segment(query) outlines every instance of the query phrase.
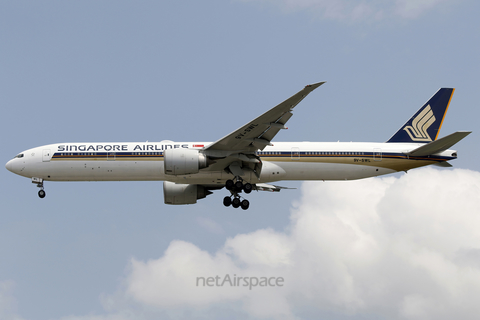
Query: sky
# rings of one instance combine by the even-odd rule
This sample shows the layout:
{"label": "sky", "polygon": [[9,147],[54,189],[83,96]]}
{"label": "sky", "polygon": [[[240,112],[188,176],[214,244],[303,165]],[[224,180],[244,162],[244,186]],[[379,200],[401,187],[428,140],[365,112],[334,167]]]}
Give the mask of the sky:
{"label": "sky", "polygon": [[[325,1],[321,0],[86,1],[0,1],[0,124],[1,160],[5,163],[23,150],[50,143],[73,142],[216,141],[310,84],[327,80],[296,107],[287,129],[280,132],[273,141],[386,141],[441,87],[456,87],[440,136],[464,129],[474,132],[453,147],[459,152],[452,169],[424,168],[377,178],[344,182],[282,182],[277,184],[297,188],[276,193],[251,193],[249,211],[223,207],[224,189],[190,206],[168,206],[163,203],[162,182],[46,182],[47,197],[39,200],[36,187],[29,180],[0,169],[0,319],[15,320],[260,319],[475,319],[480,311],[477,299],[480,293],[480,194],[478,76],[480,69],[480,3],[470,0]],[[248,279],[249,285],[201,285],[199,278]],[[251,286],[263,277],[283,285]]]}

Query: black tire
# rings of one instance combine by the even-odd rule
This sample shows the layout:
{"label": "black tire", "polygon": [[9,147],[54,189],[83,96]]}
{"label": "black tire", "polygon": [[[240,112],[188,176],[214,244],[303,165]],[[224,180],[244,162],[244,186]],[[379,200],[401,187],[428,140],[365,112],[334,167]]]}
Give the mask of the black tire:
{"label": "black tire", "polygon": [[237,208],[240,206],[241,202],[239,198],[234,198],[232,201],[232,207]]}
{"label": "black tire", "polygon": [[236,181],[235,183],[235,187],[237,191],[241,191],[243,189],[243,185],[242,181]]}
{"label": "black tire", "polygon": [[226,181],[225,186],[227,190],[232,190],[234,186],[234,181],[230,179]]}
{"label": "black tire", "polygon": [[249,207],[249,201],[245,199],[245,201],[244,199],[241,203],[241,207],[243,210],[247,210]]}
{"label": "black tire", "polygon": [[38,195],[39,197],[43,199],[44,197],[45,199],[46,194],[47,193],[43,190],[39,190]]}
{"label": "black tire", "polygon": [[231,197],[227,196],[223,199],[223,204],[227,207],[231,205],[232,203],[232,201]]}
{"label": "black tire", "polygon": [[253,188],[253,187],[250,183],[246,183],[243,188],[245,193],[247,194],[251,193],[251,192]]}

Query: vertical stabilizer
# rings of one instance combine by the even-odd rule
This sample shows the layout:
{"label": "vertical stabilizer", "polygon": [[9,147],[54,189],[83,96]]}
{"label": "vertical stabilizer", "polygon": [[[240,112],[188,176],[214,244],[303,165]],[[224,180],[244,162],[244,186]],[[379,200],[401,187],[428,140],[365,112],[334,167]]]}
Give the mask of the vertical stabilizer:
{"label": "vertical stabilizer", "polygon": [[439,133],[452,96],[455,89],[451,88],[440,88],[413,116],[386,142],[408,142],[427,143],[436,140]]}

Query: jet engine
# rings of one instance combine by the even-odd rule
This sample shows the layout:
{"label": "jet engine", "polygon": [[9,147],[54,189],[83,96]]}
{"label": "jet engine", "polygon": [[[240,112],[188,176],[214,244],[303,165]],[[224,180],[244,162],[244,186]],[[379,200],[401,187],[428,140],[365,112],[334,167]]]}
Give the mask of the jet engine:
{"label": "jet engine", "polygon": [[164,151],[164,170],[165,174],[170,175],[181,175],[198,173],[200,169],[208,167],[208,160],[206,156],[198,150],[192,149],[180,148],[178,149],[168,149]]}
{"label": "jet engine", "polygon": [[208,195],[213,193],[204,187],[204,186],[192,184],[178,184],[167,181],[163,181],[164,203],[167,204],[175,205],[188,204],[195,204],[199,198],[200,199],[204,198]]}

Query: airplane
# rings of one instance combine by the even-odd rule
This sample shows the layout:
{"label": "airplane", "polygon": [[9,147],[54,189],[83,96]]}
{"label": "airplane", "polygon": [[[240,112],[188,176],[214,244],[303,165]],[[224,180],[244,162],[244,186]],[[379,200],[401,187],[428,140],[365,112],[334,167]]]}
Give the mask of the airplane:
{"label": "airplane", "polygon": [[454,91],[454,88],[441,88],[386,142],[271,142],[278,132],[287,128],[286,123],[293,115],[292,111],[306,96],[326,82],[320,82],[307,86],[286,100],[229,134],[214,142],[176,142],[165,140],[160,142],[112,143],[61,143],[45,145],[23,151],[5,164],[9,171],[28,178],[40,188],[39,197],[45,198],[44,181],[163,181],[164,203],[173,205],[192,204],[219,189],[226,188],[230,194],[223,199],[223,205],[246,210],[251,205],[241,194],[248,194],[254,190],[277,192],[287,188],[270,184],[282,180],[352,180],[378,176],[430,165],[451,167],[448,161],[457,159],[457,151],[448,149],[472,132],[459,131],[441,138],[438,136]]}

